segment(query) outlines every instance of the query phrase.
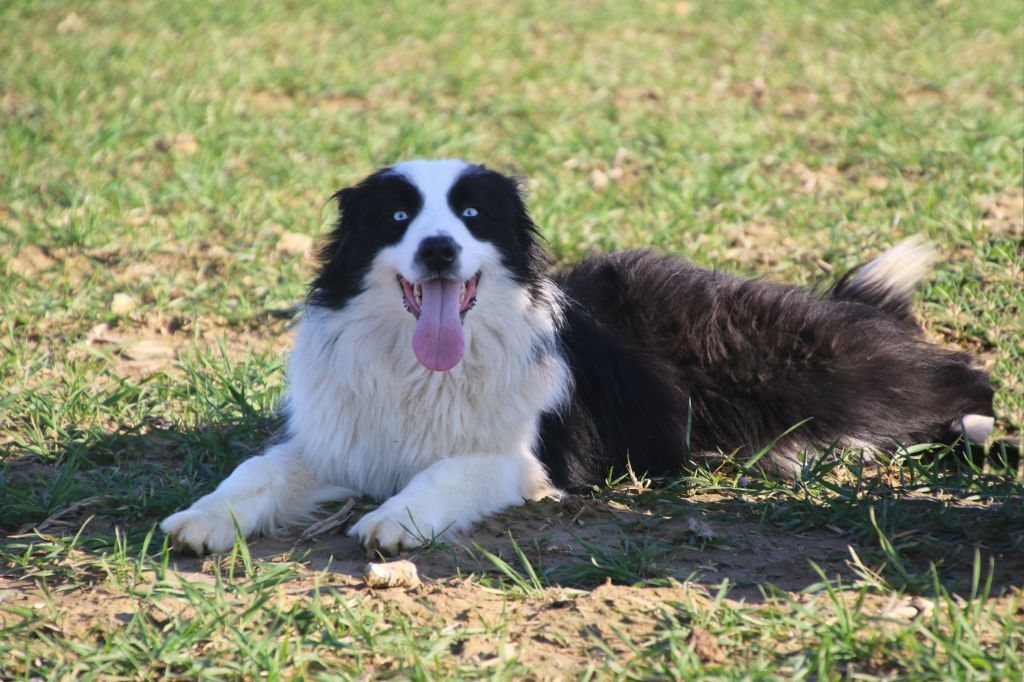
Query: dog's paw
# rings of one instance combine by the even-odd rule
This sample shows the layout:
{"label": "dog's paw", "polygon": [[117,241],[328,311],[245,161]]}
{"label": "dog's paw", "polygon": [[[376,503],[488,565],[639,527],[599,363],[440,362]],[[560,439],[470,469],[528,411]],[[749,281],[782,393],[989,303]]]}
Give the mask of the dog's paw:
{"label": "dog's paw", "polygon": [[407,512],[399,516],[394,514],[388,509],[382,507],[367,514],[348,531],[349,535],[358,539],[370,555],[380,554],[384,556],[392,556],[405,549],[414,549],[421,546],[430,539],[429,535],[425,538],[421,535]]}
{"label": "dog's paw", "polygon": [[174,547],[178,549],[185,547],[191,548],[196,554],[225,552],[232,548],[236,534],[235,525],[228,507],[223,505],[195,505],[183,511],[174,514],[163,520],[160,526],[162,531],[170,537]]}

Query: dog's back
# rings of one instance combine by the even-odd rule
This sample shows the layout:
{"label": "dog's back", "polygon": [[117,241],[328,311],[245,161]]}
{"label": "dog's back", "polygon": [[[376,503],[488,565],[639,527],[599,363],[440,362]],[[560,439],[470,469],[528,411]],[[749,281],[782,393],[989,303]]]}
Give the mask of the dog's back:
{"label": "dog's back", "polygon": [[[546,447],[577,448],[544,460],[556,465],[556,482],[568,486],[589,483],[603,466],[620,465],[627,456],[635,471],[673,473],[689,452],[716,451],[749,455],[800,424],[777,444],[763,464],[792,471],[804,450],[837,444],[882,448],[943,439],[970,414],[984,422],[992,412],[992,391],[985,373],[973,367],[969,356],[925,343],[910,309],[913,291],[931,253],[923,244],[907,241],[843,279],[824,298],[802,289],[699,269],[679,259],[639,250],[588,259],[560,279],[571,309],[566,348],[576,383],[576,399],[565,415],[546,420]],[[630,359],[596,362],[591,356],[595,347],[612,347]],[[591,434],[582,443],[573,441],[570,429]],[[602,418],[615,409],[623,411],[617,419]],[[607,423],[615,424],[615,433],[607,433]]]}

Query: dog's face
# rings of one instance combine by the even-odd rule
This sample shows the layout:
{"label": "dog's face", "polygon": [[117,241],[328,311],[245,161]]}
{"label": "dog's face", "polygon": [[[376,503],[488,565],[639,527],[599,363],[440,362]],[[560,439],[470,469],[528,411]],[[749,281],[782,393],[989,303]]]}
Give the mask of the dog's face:
{"label": "dog's face", "polygon": [[523,203],[514,180],[480,166],[456,160],[406,162],[374,173],[356,186],[336,193],[340,209],[340,220],[322,254],[323,265],[312,286],[311,304],[339,309],[354,297],[372,287],[383,288],[391,296],[380,299],[402,313],[414,327],[413,350],[422,365],[438,372],[450,369],[460,361],[465,349],[464,328],[478,299],[488,295],[488,278],[506,278],[532,288],[543,270],[543,256],[537,244],[536,232]]}

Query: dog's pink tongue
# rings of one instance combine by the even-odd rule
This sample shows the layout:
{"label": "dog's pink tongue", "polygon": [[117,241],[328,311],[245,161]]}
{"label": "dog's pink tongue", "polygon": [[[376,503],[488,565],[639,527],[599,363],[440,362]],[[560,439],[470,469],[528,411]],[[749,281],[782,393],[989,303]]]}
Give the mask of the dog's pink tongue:
{"label": "dog's pink tongue", "polygon": [[422,282],[422,299],[420,313],[413,336],[413,347],[416,357],[426,367],[435,371],[446,371],[455,366],[463,356],[465,347],[462,325],[460,318],[461,283],[457,280],[439,279],[432,279]]}

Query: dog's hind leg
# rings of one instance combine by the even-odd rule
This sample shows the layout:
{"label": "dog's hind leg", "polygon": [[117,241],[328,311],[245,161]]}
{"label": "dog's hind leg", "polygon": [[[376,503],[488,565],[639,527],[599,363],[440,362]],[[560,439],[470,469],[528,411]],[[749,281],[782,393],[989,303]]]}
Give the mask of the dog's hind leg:
{"label": "dog's hind leg", "polygon": [[543,467],[531,453],[524,452],[504,455],[460,455],[439,460],[415,476],[403,490],[363,517],[348,533],[359,538],[368,551],[377,551],[386,555],[420,546],[436,538],[468,529],[474,523],[507,507],[522,504],[525,499],[537,499],[553,492]]}
{"label": "dog's hind leg", "polygon": [[352,491],[342,487],[326,484],[311,476],[299,460],[298,446],[291,440],[271,447],[265,454],[247,459],[211,493],[199,499],[187,509],[169,516],[161,524],[161,529],[170,536],[176,546],[188,546],[197,553],[226,551],[232,547],[236,535],[235,522],[244,537],[263,532],[272,532],[281,527],[308,518],[319,504],[353,495]]}

